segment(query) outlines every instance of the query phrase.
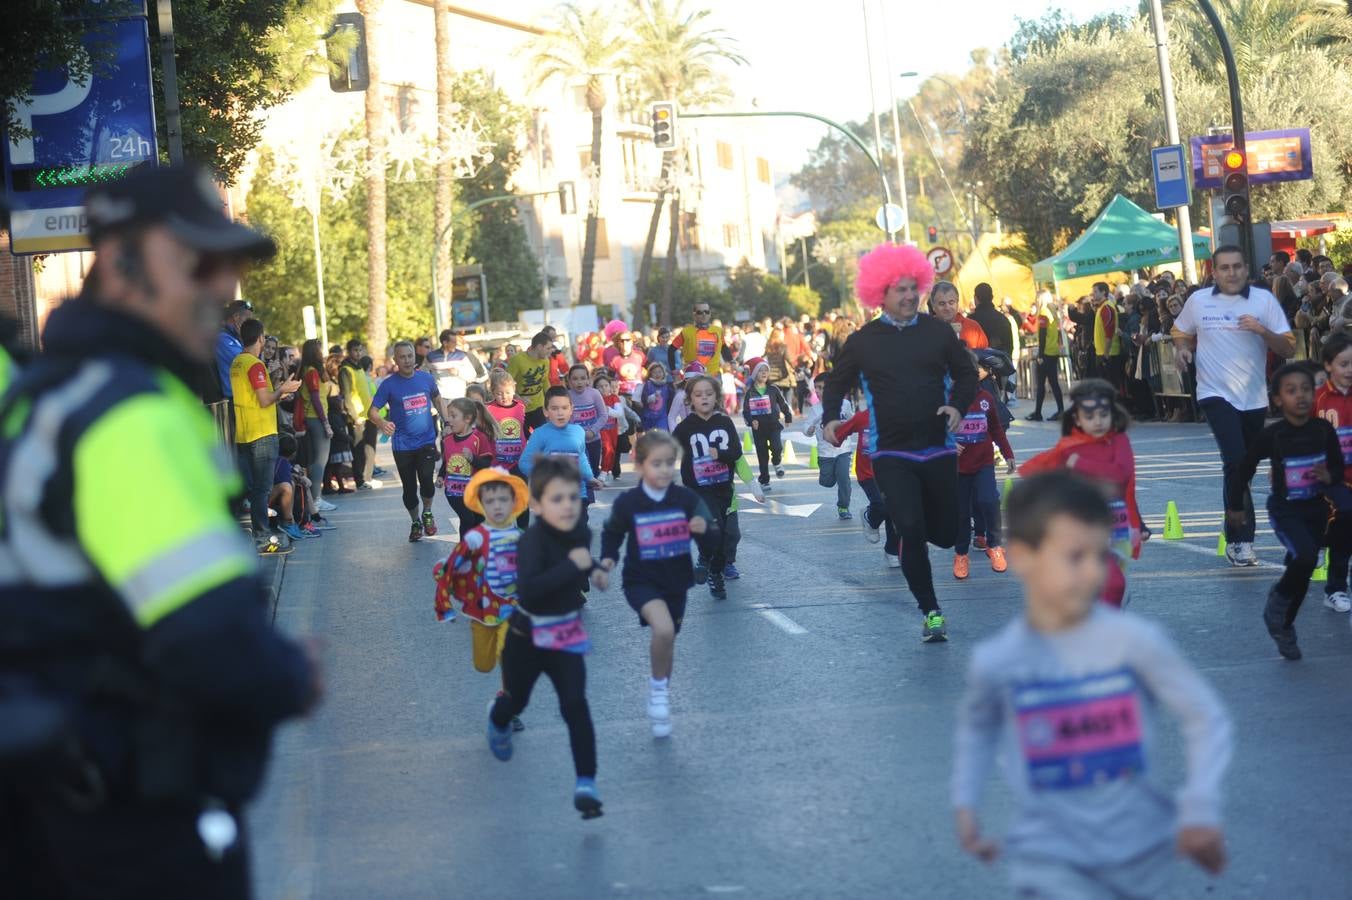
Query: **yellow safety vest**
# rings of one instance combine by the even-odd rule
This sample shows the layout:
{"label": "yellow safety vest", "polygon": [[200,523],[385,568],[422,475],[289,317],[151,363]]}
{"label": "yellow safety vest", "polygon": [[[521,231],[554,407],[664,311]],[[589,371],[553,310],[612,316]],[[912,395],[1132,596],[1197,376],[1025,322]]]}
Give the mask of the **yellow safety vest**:
{"label": "yellow safety vest", "polygon": [[1058,316],[1054,313],[1042,316],[1048,323],[1043,348],[1043,356],[1062,356],[1062,352]]}
{"label": "yellow safety vest", "polygon": [[[1119,355],[1121,347],[1120,336],[1119,317],[1117,309],[1110,300],[1094,311],[1094,334],[1093,334],[1095,353],[1097,357],[1109,357]],[[1113,334],[1111,341],[1107,338],[1106,328],[1100,312],[1105,309],[1109,309],[1114,327]]]}
{"label": "yellow safety vest", "polygon": [[[246,352],[237,355],[231,364],[230,372],[235,420],[235,443],[240,444],[251,443],[267,436],[277,434],[277,416],[274,407],[263,408],[260,404],[255,389],[249,378],[249,370],[256,365],[263,366],[262,360],[253,355]],[[264,366],[267,387],[270,391],[273,386]]]}

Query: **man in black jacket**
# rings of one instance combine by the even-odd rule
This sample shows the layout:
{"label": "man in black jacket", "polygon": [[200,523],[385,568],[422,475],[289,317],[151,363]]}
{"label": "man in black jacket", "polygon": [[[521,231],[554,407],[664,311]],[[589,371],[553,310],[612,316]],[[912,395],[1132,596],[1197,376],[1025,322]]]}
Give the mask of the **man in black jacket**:
{"label": "man in black jacket", "polygon": [[887,509],[902,538],[902,570],[925,618],[921,639],[927,642],[946,640],[946,624],[937,601],[928,554],[928,543],[952,548],[957,530],[957,453],[953,437],[975,396],[977,375],[969,354],[948,325],[918,311],[919,298],[933,284],[933,270],[916,248],[882,245],[860,260],[857,294],[864,306],[881,306],[881,315],[848,338],[834,362],[823,403],[824,434],[834,444],[843,398],[858,386],[872,414],[864,445],[872,460],[876,482],[884,494]]}
{"label": "man in black jacket", "polygon": [[1013,337],[1008,318],[994,306],[992,286],[982,281],[975,288],[973,294],[975,305],[970,317],[980,325],[987,337],[990,347],[1013,357]]}

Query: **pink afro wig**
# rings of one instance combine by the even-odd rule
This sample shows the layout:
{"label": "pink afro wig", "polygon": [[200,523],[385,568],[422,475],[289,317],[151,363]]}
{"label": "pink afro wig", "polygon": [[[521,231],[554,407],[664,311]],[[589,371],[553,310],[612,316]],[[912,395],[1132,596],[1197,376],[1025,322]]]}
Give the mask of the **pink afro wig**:
{"label": "pink afro wig", "polygon": [[627,332],[629,327],[621,320],[615,319],[606,324],[603,330],[603,335],[607,341],[612,341],[618,334]]}
{"label": "pink afro wig", "polygon": [[879,246],[860,258],[856,286],[856,291],[860,303],[864,308],[874,309],[880,307],[887,289],[902,279],[914,279],[922,297],[932,286],[935,276],[932,266],[921,251],[912,246],[885,244]]}

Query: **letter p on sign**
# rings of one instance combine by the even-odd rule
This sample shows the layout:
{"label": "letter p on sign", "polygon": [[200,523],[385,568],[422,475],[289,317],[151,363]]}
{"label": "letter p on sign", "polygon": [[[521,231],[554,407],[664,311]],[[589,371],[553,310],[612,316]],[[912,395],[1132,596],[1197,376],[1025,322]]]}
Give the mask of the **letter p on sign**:
{"label": "letter p on sign", "polygon": [[[71,111],[83,103],[91,91],[93,80],[92,74],[86,77],[83,86],[68,79],[63,86],[54,93],[35,95],[28,103],[15,103],[15,115],[25,130],[32,132],[34,117],[58,115]],[[31,136],[24,137],[10,136],[10,162],[16,165],[32,165],[35,161],[34,141]]]}

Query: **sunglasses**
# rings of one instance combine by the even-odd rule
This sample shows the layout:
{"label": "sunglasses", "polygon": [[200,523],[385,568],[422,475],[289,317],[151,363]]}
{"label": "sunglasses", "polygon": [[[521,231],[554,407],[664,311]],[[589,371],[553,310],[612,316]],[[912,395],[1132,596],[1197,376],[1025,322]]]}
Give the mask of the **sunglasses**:
{"label": "sunglasses", "polygon": [[694,315],[699,316],[706,316],[711,314],[711,310],[694,310]]}

